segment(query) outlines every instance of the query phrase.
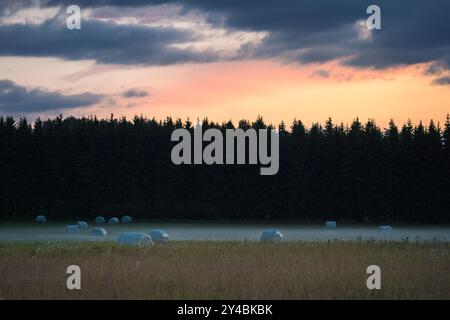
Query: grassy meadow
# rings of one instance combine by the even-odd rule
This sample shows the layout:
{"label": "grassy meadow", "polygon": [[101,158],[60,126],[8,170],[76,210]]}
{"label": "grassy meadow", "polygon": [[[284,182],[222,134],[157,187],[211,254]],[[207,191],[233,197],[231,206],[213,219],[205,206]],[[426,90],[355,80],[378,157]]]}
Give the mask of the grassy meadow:
{"label": "grassy meadow", "polygon": [[[289,242],[278,244],[264,244],[253,242],[176,242],[144,248],[119,246],[114,243],[78,243],[63,242],[59,243],[0,243],[0,299],[450,299],[450,244],[381,243],[377,242],[349,242],[323,243]],[[381,290],[368,290],[366,286],[366,267],[375,264],[381,267]],[[81,267],[81,290],[70,290],[66,289],[67,267],[73,264]]]}

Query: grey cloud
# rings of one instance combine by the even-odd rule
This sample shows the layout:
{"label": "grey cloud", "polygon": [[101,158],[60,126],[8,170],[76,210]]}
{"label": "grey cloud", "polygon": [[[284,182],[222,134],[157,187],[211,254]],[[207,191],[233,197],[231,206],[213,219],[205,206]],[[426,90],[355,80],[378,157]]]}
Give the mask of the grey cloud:
{"label": "grey cloud", "polygon": [[64,19],[55,18],[36,26],[20,24],[0,25],[0,55],[45,57],[50,56],[70,60],[92,59],[99,63],[120,64],[167,65],[188,62],[205,62],[215,60],[214,56],[204,52],[200,54],[192,52],[187,49],[179,49],[173,46],[187,41],[191,41],[195,39],[191,34],[167,27],[152,27],[133,25],[126,25],[109,22],[90,20],[82,21],[82,30],[67,30]]}
{"label": "grey cloud", "polygon": [[24,7],[27,6],[36,4],[36,3],[32,1],[14,0],[3,0],[1,1],[0,2],[0,17],[2,16],[11,14]]}
{"label": "grey cloud", "polygon": [[315,77],[328,78],[330,75],[329,71],[323,69],[319,69],[319,70],[314,71],[311,76]]}
{"label": "grey cloud", "polygon": [[126,91],[122,94],[123,97],[128,98],[138,98],[145,97],[149,96],[149,93],[147,91],[138,89],[130,89]]}
{"label": "grey cloud", "polygon": [[[201,11],[212,24],[223,26],[232,30],[263,31],[270,35],[256,48],[244,47],[239,58],[270,58],[302,63],[319,62],[341,59],[346,65],[364,68],[368,67],[382,69],[388,67],[440,61],[446,70],[450,65],[450,28],[448,28],[448,12],[450,12],[450,0],[435,0],[431,2],[420,0],[378,0],[374,2],[381,7],[382,29],[371,31],[371,41],[359,39],[355,24],[358,20],[367,20],[366,7],[375,3],[371,0],[348,0],[344,1],[328,0],[185,0],[132,0],[128,1],[110,0],[78,0],[77,3],[84,7],[120,6],[136,7],[165,4],[172,4],[186,11]],[[165,41],[157,37],[158,41],[150,49],[144,45],[123,38],[125,51],[135,50],[134,54],[126,54],[110,45],[102,49],[102,41],[87,47],[87,54],[74,54],[72,58],[82,58],[90,55],[102,62],[114,61],[120,63],[152,63],[165,64],[189,61],[198,62],[215,60],[219,58],[206,52],[196,54],[168,47],[175,41]],[[70,0],[42,0],[41,3],[46,6],[66,5],[74,2]],[[104,49],[113,53],[109,59],[104,56]],[[138,31],[134,29],[128,29],[131,37]],[[151,59],[145,55],[147,51],[151,52]],[[113,41],[114,45],[119,41]],[[61,56],[67,56],[66,52]]]}
{"label": "grey cloud", "polygon": [[438,75],[445,71],[445,66],[442,64],[438,62],[434,62],[430,64],[425,71],[425,74],[428,75]]}
{"label": "grey cloud", "polygon": [[[208,13],[213,22],[217,15],[225,18],[217,19],[228,27],[256,31],[266,31],[272,34],[260,47],[257,54],[263,56],[268,55],[286,57],[292,61],[298,61],[304,63],[325,61],[346,58],[345,64],[356,67],[371,67],[380,69],[395,66],[440,61],[448,69],[450,62],[450,28],[448,28],[448,12],[450,12],[450,0],[436,0],[431,3],[423,0],[379,0],[375,2],[381,8],[382,30],[371,30],[371,41],[358,41],[358,35],[354,26],[357,21],[367,19],[366,8],[374,2],[370,0],[348,0],[344,1],[326,0],[268,0],[264,1],[252,0],[243,1],[235,0],[216,0],[212,1],[188,0],[184,7],[201,9]],[[296,49],[298,54],[292,53]]]}
{"label": "grey cloud", "polygon": [[[267,50],[275,56],[274,48],[278,48],[278,55],[286,56],[293,61],[308,62],[322,62],[346,57],[347,66],[383,68],[394,66],[436,61],[442,61],[447,67],[450,63],[450,28],[448,28],[448,13],[450,9],[450,2],[445,0],[437,0],[432,3],[420,0],[401,0],[397,1],[383,0],[375,1],[381,8],[382,30],[371,30],[371,42],[359,39],[355,25],[357,21],[367,19],[366,8],[374,2],[370,0],[355,0],[337,1],[333,0],[273,1],[255,1],[219,0],[202,2],[189,0],[188,3],[212,13],[225,15],[225,26],[255,31],[269,31],[272,35],[260,47],[259,55],[264,55]],[[293,49],[299,50],[299,54],[286,54]]]}
{"label": "grey cloud", "polygon": [[12,114],[17,113],[27,113],[67,109],[90,106],[100,102],[103,96],[90,93],[86,93],[73,95],[65,95],[59,92],[45,90],[37,88],[32,88],[30,89],[16,84],[9,80],[0,80],[0,112]]}
{"label": "grey cloud", "polygon": [[444,77],[440,77],[433,80],[433,84],[438,85],[444,86],[449,85],[450,85],[450,76],[442,76]]}

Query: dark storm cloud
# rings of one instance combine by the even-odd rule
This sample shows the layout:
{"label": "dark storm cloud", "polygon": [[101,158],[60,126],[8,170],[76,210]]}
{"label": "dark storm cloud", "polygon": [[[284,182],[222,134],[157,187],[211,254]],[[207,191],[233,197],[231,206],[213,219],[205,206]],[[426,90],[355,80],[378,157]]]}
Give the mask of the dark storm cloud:
{"label": "dark storm cloud", "polygon": [[382,10],[382,30],[373,33],[373,42],[364,42],[355,46],[357,54],[348,63],[355,66],[373,66],[381,68],[398,65],[406,65],[427,62],[439,61],[446,69],[450,64],[450,29],[447,25],[448,15],[450,8],[450,1],[437,0],[432,3],[424,1],[397,1],[385,4]]}
{"label": "dark storm cloud", "polygon": [[[435,0],[431,2],[422,0],[347,0],[343,1],[329,0],[187,0],[180,1],[170,0],[131,0],[127,1],[111,0],[78,0],[42,0],[41,3],[46,6],[77,4],[83,7],[120,6],[134,7],[164,4],[173,4],[187,11],[195,10],[203,13],[212,24],[234,30],[265,31],[270,35],[256,48],[245,47],[237,58],[272,58],[304,63],[329,61],[339,59],[348,65],[356,67],[372,67],[381,69],[387,67],[439,61],[447,70],[450,64],[450,28],[448,28],[448,18],[450,10],[450,0]],[[135,43],[138,52],[129,56],[124,52],[107,59],[100,53],[94,43],[88,48],[93,56],[99,56],[98,60],[112,60],[123,63],[129,58],[129,63],[146,62],[143,52],[150,50],[156,58],[147,61],[164,64],[187,61],[204,61],[218,58],[205,53],[196,56],[188,52],[167,50],[167,42],[162,41],[149,48],[141,48]],[[382,29],[370,31],[370,39],[361,38],[355,25],[358,20],[365,21],[368,16],[366,12],[367,7],[373,4],[381,6]],[[90,53],[79,54],[73,58],[82,58]],[[130,30],[130,35],[136,32]]]}
{"label": "dark storm cloud", "polygon": [[123,97],[128,98],[138,98],[145,97],[149,96],[149,93],[147,91],[138,89],[130,89],[126,91],[122,94]]}
{"label": "dark storm cloud", "polygon": [[0,80],[0,112],[13,114],[16,113],[27,113],[67,109],[90,106],[99,102],[104,96],[88,93],[73,95],[67,95],[57,92],[46,91],[41,89],[35,88],[30,89],[22,86],[20,86],[9,80]]}
{"label": "dark storm cloud", "polygon": [[[41,5],[52,7],[50,6],[71,5],[78,5],[84,7],[89,7],[91,8],[107,6],[130,7],[137,7],[151,5],[155,5],[169,3],[177,2],[178,1],[156,0],[40,0]],[[23,0],[21,1],[25,2],[28,0]]]}
{"label": "dark storm cloud", "polygon": [[20,24],[0,25],[0,55],[27,56],[44,57],[51,56],[70,60],[91,59],[101,63],[164,65],[186,62],[197,62],[211,60],[210,56],[206,53],[199,55],[187,50],[178,49],[171,46],[192,39],[190,35],[173,28],[117,24],[112,22],[89,20],[82,21],[82,30],[67,30],[64,20],[55,18],[38,25]]}
{"label": "dark storm cloud", "polygon": [[[306,54],[289,55],[303,62],[321,62],[347,56],[351,56],[346,63],[353,66],[381,68],[440,60],[448,67],[450,63],[450,28],[448,28],[448,20],[450,9],[450,0],[437,0],[430,2],[419,0],[400,0],[396,1],[386,0],[348,0],[344,1],[326,0],[290,0],[265,1],[249,0],[245,1],[233,0],[215,0],[213,1],[188,1],[188,6],[199,8],[209,13],[212,21],[219,15],[224,17],[223,23],[229,27],[257,31],[268,31],[273,35],[261,45],[259,54],[264,55],[267,48],[272,55],[275,47],[281,55],[291,50],[306,50]],[[371,31],[372,41],[358,41],[355,27],[355,21],[367,19],[366,8],[372,4],[377,4],[381,7],[382,29]]]}

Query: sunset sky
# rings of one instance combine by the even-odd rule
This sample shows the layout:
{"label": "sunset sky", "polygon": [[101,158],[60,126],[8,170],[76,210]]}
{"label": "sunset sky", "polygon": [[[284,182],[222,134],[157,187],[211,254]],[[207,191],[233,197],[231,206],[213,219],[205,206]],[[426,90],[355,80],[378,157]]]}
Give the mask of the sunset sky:
{"label": "sunset sky", "polygon": [[[355,116],[364,121],[371,117],[384,127],[391,117],[400,124],[407,120],[428,122],[430,118],[443,122],[450,109],[450,30],[448,26],[450,2],[443,0],[426,1],[304,0],[287,1],[241,0],[197,0],[175,1],[168,0],[34,1],[0,1],[0,115],[26,116],[31,119],[52,117],[61,113],[65,116],[96,115],[103,118],[112,114],[130,118],[137,114],[163,119],[167,116],[196,119],[206,117],[219,122],[245,118],[253,120],[260,114],[269,122],[277,123],[283,120],[289,123],[296,117],[306,123],[322,122],[330,116],[337,122],[349,123]],[[67,5],[78,4],[82,11],[81,30],[66,29]],[[381,30],[370,30],[366,27],[367,7],[376,3],[381,9]]]}

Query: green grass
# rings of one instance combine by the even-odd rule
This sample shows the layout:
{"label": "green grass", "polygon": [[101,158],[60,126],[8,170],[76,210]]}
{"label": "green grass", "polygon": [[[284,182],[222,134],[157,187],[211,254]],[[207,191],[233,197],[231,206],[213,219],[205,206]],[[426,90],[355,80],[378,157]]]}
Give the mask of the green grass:
{"label": "green grass", "polygon": [[[311,243],[296,242],[277,244],[226,242],[172,242],[166,245],[144,248],[124,247],[111,243],[76,243],[28,244],[20,243],[0,244],[0,299],[6,299],[450,299],[450,244],[418,244],[359,242]],[[72,264],[80,265],[82,274],[82,290],[69,291],[66,287],[66,267]],[[382,290],[369,291],[366,286],[366,267],[373,264],[380,265],[382,273]]]}

